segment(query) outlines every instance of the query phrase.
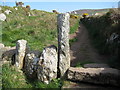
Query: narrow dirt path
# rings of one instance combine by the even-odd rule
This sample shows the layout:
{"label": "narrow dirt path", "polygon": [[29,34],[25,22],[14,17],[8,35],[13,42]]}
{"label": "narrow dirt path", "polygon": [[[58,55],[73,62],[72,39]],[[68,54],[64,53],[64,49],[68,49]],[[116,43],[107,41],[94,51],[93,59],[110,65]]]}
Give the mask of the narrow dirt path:
{"label": "narrow dirt path", "polygon": [[71,39],[76,37],[77,38],[77,42],[73,42],[71,46],[70,47],[71,61],[71,66],[75,66],[78,62],[91,62],[100,63],[104,63],[106,59],[104,56],[99,55],[96,49],[92,47],[91,42],[90,44],[90,39],[88,33],[88,32],[84,26],[85,25],[80,24],[80,27],[79,27],[77,32],[75,34],[71,34],[70,36],[70,40]]}
{"label": "narrow dirt path", "polygon": [[[76,33],[70,35],[70,39],[77,38],[77,41],[72,43],[71,47],[70,45],[71,62],[71,66],[73,66],[73,67],[80,62],[92,62],[96,63],[100,64],[98,63],[103,63],[104,65],[105,61],[106,63],[107,57],[100,55],[97,51],[91,44],[88,32],[86,28],[85,29],[84,25],[80,24],[80,25]],[[112,88],[114,87],[107,85],[109,86],[100,85],[89,83],[81,82],[77,83],[79,82],[67,81],[66,80],[65,86],[64,84],[63,88],[70,88],[81,89],[79,88],[87,90],[91,89],[89,90],[96,89],[100,89],[98,88],[104,89],[108,88]]]}

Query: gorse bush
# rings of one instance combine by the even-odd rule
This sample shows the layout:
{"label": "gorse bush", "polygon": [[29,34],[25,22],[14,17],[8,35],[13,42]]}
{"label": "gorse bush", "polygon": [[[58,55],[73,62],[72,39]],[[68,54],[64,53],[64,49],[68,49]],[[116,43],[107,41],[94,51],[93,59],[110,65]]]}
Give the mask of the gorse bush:
{"label": "gorse bush", "polygon": [[[92,37],[92,42],[95,47],[97,48],[100,53],[106,55],[106,54],[110,56],[110,58],[114,59],[114,61],[113,59],[114,63],[118,64],[118,61],[120,64],[120,55],[119,57],[120,53],[120,29],[119,31],[120,27],[120,11],[116,10],[110,10],[110,11],[102,16],[92,17],[86,18],[81,20],[82,22],[87,28],[89,32],[91,39]],[[117,64],[116,66],[118,66]]]}

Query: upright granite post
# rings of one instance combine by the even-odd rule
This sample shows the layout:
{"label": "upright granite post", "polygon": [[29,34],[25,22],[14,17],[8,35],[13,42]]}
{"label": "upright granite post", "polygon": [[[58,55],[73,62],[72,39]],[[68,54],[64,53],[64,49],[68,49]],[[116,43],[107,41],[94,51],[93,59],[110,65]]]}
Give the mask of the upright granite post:
{"label": "upright granite post", "polygon": [[63,14],[59,14],[57,18],[57,22],[58,34],[58,74],[61,74],[57,77],[61,76],[60,77],[64,76],[64,75],[66,71],[70,66],[70,60],[69,45],[69,29],[70,31],[69,23],[69,19],[70,15],[67,13]]}
{"label": "upright granite post", "polygon": [[16,49],[15,62],[16,66],[20,69],[24,68],[23,67],[23,64],[26,51],[27,44],[26,46],[27,42],[26,40],[18,40],[16,44]]}

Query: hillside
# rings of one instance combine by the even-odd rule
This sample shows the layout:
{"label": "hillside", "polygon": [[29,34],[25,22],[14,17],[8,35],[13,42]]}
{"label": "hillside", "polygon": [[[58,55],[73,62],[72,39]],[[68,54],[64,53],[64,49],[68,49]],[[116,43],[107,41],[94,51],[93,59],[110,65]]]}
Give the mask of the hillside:
{"label": "hillside", "polygon": [[77,14],[82,15],[84,13],[88,13],[89,15],[93,15],[97,13],[99,13],[103,14],[109,11],[109,9],[82,9],[80,10],[76,10],[69,12],[72,14]]}
{"label": "hillside", "polygon": [[[24,39],[28,41],[29,46],[33,49],[38,49],[42,50],[45,46],[47,46],[51,44],[53,44],[57,45],[57,14],[44,11],[36,10],[37,9],[31,10],[29,11],[30,15],[31,16],[26,15],[28,14],[24,7],[17,7],[17,8],[18,10],[15,9],[16,7],[10,7],[6,6],[2,7],[1,5],[2,9],[1,12],[5,12],[5,10],[10,10],[13,12],[8,15],[6,15],[7,17],[6,21],[2,22],[2,43],[3,43],[7,46],[15,46],[16,41],[20,39]],[[76,23],[78,26],[78,19],[73,19],[71,18],[70,22],[71,30],[76,29],[77,29]]]}

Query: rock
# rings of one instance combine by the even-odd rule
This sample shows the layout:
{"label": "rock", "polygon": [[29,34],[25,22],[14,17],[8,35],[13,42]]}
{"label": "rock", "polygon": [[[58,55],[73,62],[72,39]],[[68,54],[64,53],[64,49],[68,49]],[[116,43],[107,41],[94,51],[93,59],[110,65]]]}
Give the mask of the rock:
{"label": "rock", "polygon": [[5,60],[10,61],[11,60],[13,55],[16,53],[16,49],[14,49],[16,48],[5,51],[2,55],[3,62]]}
{"label": "rock", "polygon": [[18,40],[16,44],[16,50],[15,63],[18,68],[18,69],[22,69],[23,68],[23,64],[26,51],[27,47],[26,49],[27,45],[27,41],[25,40]]}
{"label": "rock", "polygon": [[107,43],[111,43],[112,44],[117,38],[118,40],[117,41],[119,42],[119,38],[120,36],[118,34],[114,33],[113,32],[108,40],[107,38]]}
{"label": "rock", "polygon": [[0,9],[1,10],[2,10],[1,6]]}
{"label": "rock", "polygon": [[28,76],[32,78],[36,77],[37,73],[37,70],[38,62],[40,59],[40,52],[38,51],[33,51],[29,52],[27,55],[26,53],[25,62],[25,68],[24,66],[25,72],[27,75]]}
{"label": "rock", "polygon": [[8,62],[12,64],[15,64],[15,59],[16,47],[7,48],[5,47],[0,50],[0,51],[2,54],[2,59],[3,63],[8,63]]}
{"label": "rock", "polygon": [[3,48],[4,48],[4,44],[0,43],[0,49]]}
{"label": "rock", "polygon": [[15,8],[15,10],[18,10],[18,8]]}
{"label": "rock", "polygon": [[69,39],[69,33],[70,29],[69,24],[69,19],[70,15],[67,13],[65,14],[59,14],[57,19],[58,27],[58,46],[59,50],[58,48],[58,53],[59,57],[58,55],[58,60],[59,66],[58,64],[59,69],[59,73],[61,77],[64,76],[64,75],[66,71],[70,66],[70,54]]}
{"label": "rock", "polygon": [[3,13],[6,13],[8,15],[13,12],[11,10],[7,10]]}
{"label": "rock", "polygon": [[106,64],[101,64],[94,63],[90,64],[86,64],[85,63],[84,68],[108,68],[110,67]]}
{"label": "rock", "polygon": [[32,13],[28,12],[28,16],[31,16],[31,14]]}
{"label": "rock", "polygon": [[96,16],[100,14],[99,13],[95,13]]}
{"label": "rock", "polygon": [[47,84],[53,79],[55,79],[57,76],[57,64],[58,60],[57,53],[57,47],[53,45],[52,46],[46,47],[43,51],[41,55],[40,60],[38,64],[39,64],[38,67],[37,72],[37,76],[39,80]]}
{"label": "rock", "polygon": [[6,15],[3,13],[0,14],[0,19],[1,21],[5,21],[6,19]]}
{"label": "rock", "polygon": [[115,69],[111,68],[76,68],[70,67],[68,70],[67,75],[67,79],[75,81],[79,81],[91,83],[98,84],[106,85],[104,84],[109,85],[107,84],[112,85],[119,86],[120,84],[120,70]]}

